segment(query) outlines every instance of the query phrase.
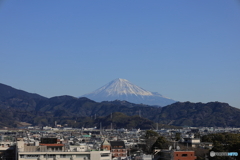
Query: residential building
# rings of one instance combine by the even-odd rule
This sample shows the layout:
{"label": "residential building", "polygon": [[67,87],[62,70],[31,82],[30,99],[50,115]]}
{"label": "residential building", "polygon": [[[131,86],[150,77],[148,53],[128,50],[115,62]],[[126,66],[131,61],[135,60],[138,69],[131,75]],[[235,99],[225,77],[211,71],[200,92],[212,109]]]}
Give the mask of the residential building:
{"label": "residential building", "polygon": [[154,160],[194,160],[198,158],[195,156],[195,152],[193,151],[185,151],[169,150],[163,150],[159,151],[156,155],[155,153]]}
{"label": "residential building", "polygon": [[64,146],[63,144],[41,144],[35,143],[35,146],[28,146],[23,142],[25,141],[19,141],[17,142],[18,160],[37,160],[35,159],[42,160],[46,160],[44,159],[53,160],[110,160],[112,159],[111,152],[109,151],[91,151],[91,150],[80,152],[82,151],[75,151],[67,150]]}
{"label": "residential building", "polygon": [[114,158],[122,157],[120,158],[123,159],[127,157],[127,151],[125,146],[124,141],[110,141],[112,156]]}

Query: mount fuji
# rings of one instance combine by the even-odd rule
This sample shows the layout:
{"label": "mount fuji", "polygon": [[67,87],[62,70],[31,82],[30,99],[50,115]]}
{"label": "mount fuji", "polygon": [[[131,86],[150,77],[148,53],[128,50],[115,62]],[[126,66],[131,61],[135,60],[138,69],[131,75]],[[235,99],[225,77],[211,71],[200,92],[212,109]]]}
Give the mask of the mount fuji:
{"label": "mount fuji", "polygon": [[169,105],[176,102],[175,100],[165,97],[160,94],[156,92],[152,92],[145,90],[140,87],[133,84],[127,80],[118,78],[112,81],[98,89],[88,94],[83,95],[80,97],[86,97],[97,102],[108,101],[120,100],[124,100],[132,103],[141,104],[153,105],[164,106]]}

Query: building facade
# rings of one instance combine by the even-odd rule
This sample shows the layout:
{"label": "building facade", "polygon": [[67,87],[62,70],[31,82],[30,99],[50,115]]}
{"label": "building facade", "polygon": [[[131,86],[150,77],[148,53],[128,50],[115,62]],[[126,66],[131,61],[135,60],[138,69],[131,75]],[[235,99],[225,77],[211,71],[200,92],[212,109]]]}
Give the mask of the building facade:
{"label": "building facade", "polygon": [[18,160],[112,160],[110,151],[89,151],[81,152],[66,150],[62,145],[58,144],[46,144],[42,145],[28,146],[22,141],[18,141],[17,144]]}

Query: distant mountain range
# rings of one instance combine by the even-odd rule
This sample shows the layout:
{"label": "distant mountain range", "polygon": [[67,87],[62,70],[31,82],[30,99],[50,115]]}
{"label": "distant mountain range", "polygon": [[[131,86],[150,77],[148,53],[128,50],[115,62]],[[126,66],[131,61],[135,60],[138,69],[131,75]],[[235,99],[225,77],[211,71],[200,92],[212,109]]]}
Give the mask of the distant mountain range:
{"label": "distant mountain range", "polygon": [[[108,128],[110,123],[114,123],[115,128],[119,127],[138,128],[144,129],[155,128],[157,122],[161,126],[167,127],[178,126],[193,126],[224,127],[240,127],[240,123],[239,119],[240,115],[240,109],[232,107],[225,103],[216,102],[204,103],[178,102],[172,104],[164,107],[157,107],[141,104],[136,104],[125,101],[116,100],[114,101],[104,101],[99,103],[84,97],[80,98],[69,96],[60,96],[49,98],[36,94],[29,93],[21,90],[18,90],[4,84],[0,84],[0,127],[12,127],[23,126],[21,122],[25,122],[41,126],[53,126],[55,121],[59,124],[68,124],[68,126],[77,127],[89,127],[98,126],[101,121],[104,127]],[[111,114],[117,117],[112,120],[108,119]]]}
{"label": "distant mountain range", "polygon": [[133,84],[127,80],[118,78],[112,81],[100,88],[96,90],[91,93],[80,96],[82,97],[86,97],[95,101],[98,102],[106,101],[123,100],[133,103],[140,104],[154,105],[161,106],[165,106],[176,102],[175,100],[165,97],[160,94],[156,92],[152,92],[145,90],[138,86]]}

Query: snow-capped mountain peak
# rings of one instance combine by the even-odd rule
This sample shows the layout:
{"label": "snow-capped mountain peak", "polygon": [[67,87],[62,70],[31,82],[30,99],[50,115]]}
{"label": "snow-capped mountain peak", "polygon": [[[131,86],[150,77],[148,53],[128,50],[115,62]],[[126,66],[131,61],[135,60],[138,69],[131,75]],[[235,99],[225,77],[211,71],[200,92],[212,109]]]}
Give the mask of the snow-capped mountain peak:
{"label": "snow-capped mountain peak", "polygon": [[127,80],[125,79],[118,78],[114,80],[105,85],[98,89],[88,94],[83,95],[82,97],[86,97],[98,102],[105,101],[121,100],[125,100],[134,103],[141,103],[151,105],[158,105],[162,106],[177,102],[173,100],[165,97],[164,97],[160,94],[155,92],[151,92],[144,89],[138,86],[133,84]]}
{"label": "snow-capped mountain peak", "polygon": [[108,96],[119,95],[125,95],[129,94],[138,95],[153,95],[152,93],[141,88],[133,84],[127,80],[125,79],[118,78],[114,80],[105,85],[99,89],[95,91],[95,93],[104,90],[107,94]]}

